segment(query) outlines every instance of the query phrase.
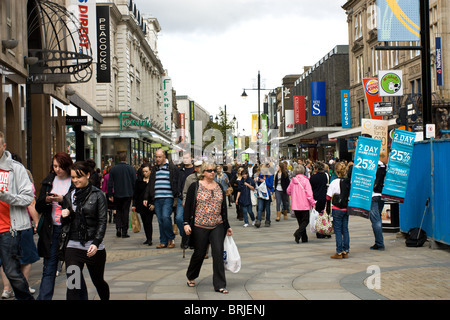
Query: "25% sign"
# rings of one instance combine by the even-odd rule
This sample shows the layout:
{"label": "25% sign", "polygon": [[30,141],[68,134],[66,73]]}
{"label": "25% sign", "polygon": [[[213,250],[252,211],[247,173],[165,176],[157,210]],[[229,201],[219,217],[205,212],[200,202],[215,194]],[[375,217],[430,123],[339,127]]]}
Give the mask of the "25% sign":
{"label": "25% sign", "polygon": [[375,160],[363,159],[361,157],[357,157],[355,167],[360,169],[369,170],[374,170],[374,169],[376,166]]}

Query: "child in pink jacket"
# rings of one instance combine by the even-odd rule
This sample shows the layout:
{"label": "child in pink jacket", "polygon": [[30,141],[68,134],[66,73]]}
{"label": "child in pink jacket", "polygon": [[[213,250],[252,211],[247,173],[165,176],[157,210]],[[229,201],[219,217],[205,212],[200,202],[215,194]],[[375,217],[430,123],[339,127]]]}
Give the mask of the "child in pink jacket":
{"label": "child in pink jacket", "polygon": [[309,216],[310,208],[315,206],[316,202],[313,197],[312,189],[308,178],[304,175],[305,171],[305,167],[302,165],[298,165],[294,170],[295,177],[292,178],[290,183],[287,189],[287,194],[291,196],[291,207],[294,212],[298,222],[299,227],[294,234],[295,240],[298,244],[301,237],[303,243],[308,241],[306,230],[306,228],[309,222]]}

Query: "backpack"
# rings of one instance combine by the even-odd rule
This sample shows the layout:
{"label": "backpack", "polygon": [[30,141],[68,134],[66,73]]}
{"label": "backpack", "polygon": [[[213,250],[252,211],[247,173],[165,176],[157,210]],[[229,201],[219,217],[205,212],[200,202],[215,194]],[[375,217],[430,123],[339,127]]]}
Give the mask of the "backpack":
{"label": "backpack", "polygon": [[407,247],[419,247],[423,246],[423,245],[427,239],[427,237],[426,233],[423,229],[417,228],[413,228],[409,230],[408,235],[405,241]]}
{"label": "backpack", "polygon": [[333,205],[343,209],[347,208],[349,200],[350,190],[350,179],[348,178],[340,178],[340,194],[338,195],[333,196],[332,203]]}

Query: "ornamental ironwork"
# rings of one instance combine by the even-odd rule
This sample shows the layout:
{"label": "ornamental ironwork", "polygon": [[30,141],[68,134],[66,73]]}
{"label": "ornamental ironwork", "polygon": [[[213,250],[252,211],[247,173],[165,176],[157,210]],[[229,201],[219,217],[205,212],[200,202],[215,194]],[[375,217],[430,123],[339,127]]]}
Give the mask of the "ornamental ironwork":
{"label": "ornamental ironwork", "polygon": [[29,57],[36,57],[37,61],[29,66],[29,75],[28,82],[36,84],[50,83],[54,84],[59,83],[75,83],[86,82],[90,80],[92,76],[92,66],[93,56],[91,46],[77,46],[78,40],[89,41],[86,30],[77,18],[69,11],[64,7],[52,1],[38,0],[28,2],[28,53]]}

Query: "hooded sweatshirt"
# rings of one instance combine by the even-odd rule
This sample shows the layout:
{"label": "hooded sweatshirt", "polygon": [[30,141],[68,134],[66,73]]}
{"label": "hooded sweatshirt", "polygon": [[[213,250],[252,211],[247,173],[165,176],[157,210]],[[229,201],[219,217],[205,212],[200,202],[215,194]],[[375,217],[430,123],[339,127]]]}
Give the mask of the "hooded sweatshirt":
{"label": "hooded sweatshirt", "polygon": [[0,233],[8,231],[21,231],[30,228],[30,220],[27,212],[27,208],[32,202],[34,198],[33,191],[33,187],[25,168],[22,164],[12,159],[11,155],[8,151],[4,151],[3,155],[0,159]]}
{"label": "hooded sweatshirt", "polygon": [[309,209],[317,203],[314,199],[312,189],[308,178],[301,174],[299,174],[292,178],[290,183],[286,191],[291,197],[291,204],[292,210],[304,211],[305,210],[311,210]]}

